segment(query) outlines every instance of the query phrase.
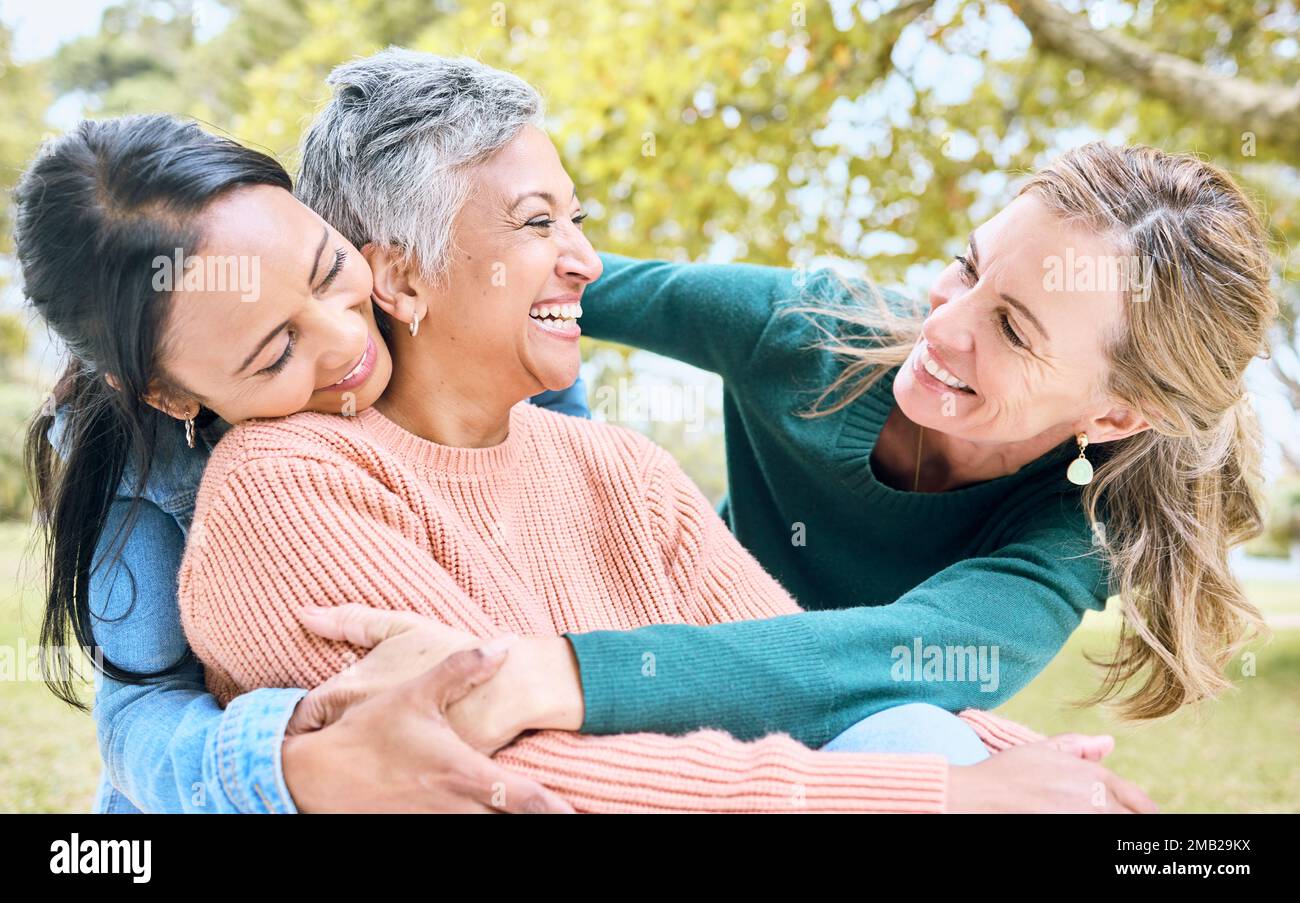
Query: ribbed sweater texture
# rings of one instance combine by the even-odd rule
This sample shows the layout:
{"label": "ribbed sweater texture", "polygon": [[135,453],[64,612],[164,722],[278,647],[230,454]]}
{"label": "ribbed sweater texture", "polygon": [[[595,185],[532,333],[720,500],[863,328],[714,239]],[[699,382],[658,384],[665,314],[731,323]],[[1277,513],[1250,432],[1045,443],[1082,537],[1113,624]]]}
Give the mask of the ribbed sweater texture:
{"label": "ribbed sweater texture", "polygon": [[[206,667],[210,688],[223,703],[246,690],[272,686],[315,687],[365,654],[364,650],[309,634],[294,615],[299,606],[363,602],[377,608],[417,612],[484,638],[504,633],[556,636],[569,631],[624,630],[655,623],[711,624],[797,613],[800,608],[738,542],[671,456],[635,432],[520,405],[511,409],[508,438],[496,447],[478,449],[441,446],[408,432],[372,407],[351,418],[308,413],[277,421],[255,421],[233,428],[216,448],[203,480],[178,587],[183,623],[191,645]],[[678,736],[644,733],[601,736],[555,731],[529,733],[495,755],[500,763],[540,781],[586,812],[943,812],[947,802],[947,765],[942,756],[817,752],[780,733],[744,743],[719,730],[704,730]],[[986,712],[970,709],[960,714],[993,752],[1040,738],[1037,733]],[[649,653],[639,664],[645,681],[655,680],[655,662]]]}

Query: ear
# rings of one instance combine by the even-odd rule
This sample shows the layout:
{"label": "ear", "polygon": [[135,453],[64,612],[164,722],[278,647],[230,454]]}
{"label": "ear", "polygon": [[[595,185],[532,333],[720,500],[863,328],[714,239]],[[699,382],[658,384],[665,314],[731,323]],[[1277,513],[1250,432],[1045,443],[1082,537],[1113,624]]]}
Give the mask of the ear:
{"label": "ear", "polygon": [[396,251],[388,247],[382,247],[372,242],[364,245],[360,250],[371,268],[373,277],[373,301],[388,315],[404,323],[411,323],[417,314],[423,321],[428,309],[427,300],[423,299],[424,291],[423,282],[412,271],[412,266],[404,262]]}
{"label": "ear", "polygon": [[1120,404],[1109,408],[1101,414],[1083,422],[1082,427],[1075,432],[1086,432],[1090,443],[1098,443],[1116,441],[1151,428],[1149,422],[1132,410]]}
{"label": "ear", "polygon": [[173,394],[169,393],[156,383],[151,383],[149,388],[143,396],[142,400],[156,409],[173,418],[183,421],[198,415],[201,406],[194,400],[182,400],[175,398]]}

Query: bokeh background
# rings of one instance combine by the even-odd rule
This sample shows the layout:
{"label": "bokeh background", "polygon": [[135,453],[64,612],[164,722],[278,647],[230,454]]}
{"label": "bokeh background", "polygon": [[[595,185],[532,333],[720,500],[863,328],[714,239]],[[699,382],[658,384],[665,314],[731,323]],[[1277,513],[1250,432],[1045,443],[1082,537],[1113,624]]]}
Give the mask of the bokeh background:
{"label": "bokeh background", "polygon": [[[0,811],[77,811],[89,807],[99,762],[90,718],[59,705],[30,671],[41,604],[20,448],[23,426],[45,399],[63,354],[26,310],[13,260],[8,192],[40,143],[84,117],[160,111],[186,115],[275,155],[294,171],[300,131],[327,95],[323,78],[336,63],[394,44],[444,54],[468,54],[522,75],[548,98],[549,125],[591,218],[586,229],[598,248],[637,256],[840,268],[921,294],[971,230],[1011,198],[1018,177],[1068,147],[1097,138],[1199,153],[1230,170],[1266,210],[1276,253],[1276,287],[1283,304],[1271,359],[1254,365],[1249,382],[1268,437],[1269,532],[1236,555],[1237,570],[1276,632],[1229,667],[1238,689],[1221,699],[1153,725],[1124,726],[1103,710],[1072,708],[1098,681],[1084,654],[1105,655],[1115,639],[1116,613],[1092,614],[1044,674],[1002,710],[1042,730],[1110,731],[1120,739],[1110,764],[1172,811],[1300,811],[1300,368],[1295,317],[1300,295],[1300,14],[1294,0],[1014,0],[892,0],[781,2],[758,0],[516,0],[460,3],[439,0],[5,0],[0,5],[0,341]],[[651,354],[584,340],[584,370],[596,415],[641,429],[673,453],[712,499],[725,493],[718,380]]]}

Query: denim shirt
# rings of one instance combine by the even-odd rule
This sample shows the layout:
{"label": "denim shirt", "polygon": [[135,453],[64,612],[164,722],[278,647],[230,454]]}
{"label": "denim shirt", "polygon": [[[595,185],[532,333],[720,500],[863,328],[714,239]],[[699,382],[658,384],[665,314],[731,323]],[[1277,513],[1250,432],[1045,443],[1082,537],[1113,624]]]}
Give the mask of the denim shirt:
{"label": "denim shirt", "polygon": [[[143,684],[127,684],[97,673],[93,715],[104,766],[94,807],[96,812],[293,813],[297,810],[284,780],[280,756],[286,727],[304,689],[260,688],[235,698],[223,710],[206,690],[202,666],[189,650],[181,625],[177,594],[177,578],[202,474],[213,446],[229,426],[218,420],[196,434],[196,448],[187,447],[181,429],[167,430],[161,436],[131,531],[121,542],[120,557],[111,569],[92,568],[89,592],[95,639],[108,661],[136,671],[155,671],[186,659],[179,671]],[[128,464],[96,552],[96,564],[109,550],[137,492],[134,470]],[[590,417],[584,385],[580,379],[569,390],[541,393],[532,403],[574,416]],[[67,412],[60,408],[46,438],[58,450]]]}

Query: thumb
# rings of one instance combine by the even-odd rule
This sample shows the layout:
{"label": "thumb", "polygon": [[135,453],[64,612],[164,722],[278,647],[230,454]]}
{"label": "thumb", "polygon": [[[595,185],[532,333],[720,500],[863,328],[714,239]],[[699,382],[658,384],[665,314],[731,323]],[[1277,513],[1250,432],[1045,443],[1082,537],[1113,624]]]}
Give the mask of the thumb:
{"label": "thumb", "polygon": [[515,637],[509,636],[497,638],[478,647],[456,652],[412,681],[417,702],[423,709],[441,712],[496,675],[505,660],[509,646]]}
{"label": "thumb", "polygon": [[311,690],[296,706],[286,727],[286,735],[289,736],[321,729],[335,722],[357,697],[355,692],[326,683]]}
{"label": "thumb", "polygon": [[1109,735],[1089,735],[1077,733],[1068,733],[1053,736],[1044,741],[1048,746],[1066,754],[1091,761],[1099,761],[1114,750],[1114,738]]}
{"label": "thumb", "polygon": [[373,648],[385,640],[411,629],[425,620],[412,612],[396,612],[378,609],[357,603],[347,603],[330,607],[304,607],[296,609],[296,614],[303,625],[312,632],[327,639],[346,642],[366,648]]}

